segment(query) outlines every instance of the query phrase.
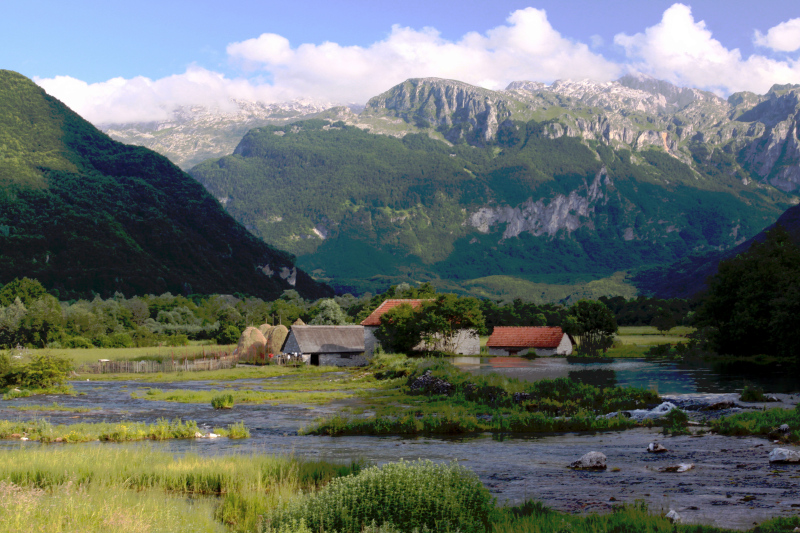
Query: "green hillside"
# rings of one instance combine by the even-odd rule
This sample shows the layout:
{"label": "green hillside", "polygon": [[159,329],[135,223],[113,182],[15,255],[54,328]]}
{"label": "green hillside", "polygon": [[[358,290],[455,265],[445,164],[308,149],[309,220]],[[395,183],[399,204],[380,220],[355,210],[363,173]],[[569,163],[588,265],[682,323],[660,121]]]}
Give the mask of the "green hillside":
{"label": "green hillside", "polygon": [[224,293],[240,292],[271,298],[291,287],[310,297],[325,295],[329,290],[298,270],[291,285],[294,256],[260,242],[223,211],[216,200],[196,182],[163,157],[145,148],[123,145],[109,138],[26,78],[11,71],[0,71],[0,284],[21,276],[33,277],[65,298],[120,291],[126,294],[171,292]]}
{"label": "green hillside", "polygon": [[[189,172],[227,206],[227,211],[265,241],[299,255],[298,263],[312,274],[343,291],[365,292],[410,279],[452,281],[466,288],[471,281],[492,276],[509,276],[538,283],[572,284],[610,276],[615,272],[675,261],[691,253],[730,248],[772,223],[789,204],[788,196],[768,188],[746,188],[739,176],[720,173],[714,165],[702,174],[661,149],[650,147],[643,150],[613,149],[593,141],[548,134],[554,121],[504,122],[487,146],[450,145],[421,134],[409,134],[401,139],[375,134],[338,122],[315,120],[250,130],[232,155],[200,164]],[[488,212],[492,222],[481,228],[480,217]]]}

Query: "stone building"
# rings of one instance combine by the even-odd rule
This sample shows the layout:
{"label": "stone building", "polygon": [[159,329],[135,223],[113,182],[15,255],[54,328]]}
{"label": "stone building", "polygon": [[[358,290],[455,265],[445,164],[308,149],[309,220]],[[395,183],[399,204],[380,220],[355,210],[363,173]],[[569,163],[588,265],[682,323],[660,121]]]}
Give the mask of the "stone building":
{"label": "stone building", "polygon": [[364,327],[357,325],[343,325],[339,326],[329,325],[298,325],[292,327],[282,349],[286,353],[300,353],[306,363],[317,365],[344,366],[361,366],[367,364],[367,360],[364,356],[365,348],[364,342],[365,338]]}
{"label": "stone building", "polygon": [[508,327],[496,326],[487,342],[487,346],[489,355],[525,355],[531,352],[538,356],[570,356],[573,352],[575,343],[573,338],[559,327]]}

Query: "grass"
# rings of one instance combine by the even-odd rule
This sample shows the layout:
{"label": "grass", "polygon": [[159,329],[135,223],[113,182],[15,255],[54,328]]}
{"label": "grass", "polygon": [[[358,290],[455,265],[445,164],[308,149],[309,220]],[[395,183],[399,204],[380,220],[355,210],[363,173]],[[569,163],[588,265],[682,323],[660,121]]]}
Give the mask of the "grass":
{"label": "grass", "polygon": [[4,408],[22,411],[56,412],[86,413],[95,410],[100,410],[100,407],[68,407],[54,402],[49,405],[32,404],[26,405],[18,405],[4,406]]}
{"label": "grass", "polygon": [[273,365],[266,366],[241,366],[229,369],[195,372],[156,373],[150,374],[137,373],[123,374],[79,374],[77,379],[84,380],[88,379],[92,381],[134,381],[156,383],[191,381],[203,380],[208,381],[226,381],[244,379],[260,379],[293,375],[307,375],[324,374],[334,372],[341,372],[342,368],[330,367],[304,366],[292,367]]}
{"label": "grass", "polygon": [[[98,531],[112,529],[117,533],[152,531],[256,531],[267,512],[302,494],[314,491],[334,478],[361,471],[361,463],[338,464],[321,461],[261,455],[234,455],[211,457],[188,455],[180,457],[146,448],[82,446],[41,449],[22,449],[0,451],[0,494],[12,496],[0,499],[0,531]],[[74,513],[70,504],[76,504]],[[85,504],[79,501],[83,495]]]}
{"label": "grass", "polygon": [[674,345],[680,342],[687,342],[686,336],[694,331],[694,327],[678,326],[664,333],[651,326],[628,326],[619,328],[619,332],[615,337],[614,346],[607,351],[606,356],[614,358],[637,358],[646,357],[646,353],[650,347],[667,344]]}
{"label": "grass", "polygon": [[215,409],[232,409],[234,405],[234,400],[233,395],[229,394],[225,394],[213,397],[211,400],[211,406]]}
{"label": "grass", "polygon": [[614,387],[604,389],[568,379],[544,380],[532,383],[496,375],[474,376],[459,370],[447,361],[439,359],[410,359],[401,355],[382,355],[374,358],[371,367],[376,376],[387,378],[387,386],[377,391],[364,392],[360,395],[364,405],[345,409],[336,415],[318,421],[301,431],[307,434],[345,435],[364,434],[458,434],[488,431],[498,433],[521,432],[554,432],[619,430],[636,426],[637,422],[621,416],[606,418],[601,415],[629,409],[649,407],[661,401],[655,393],[641,389]]}
{"label": "grass", "polygon": [[249,389],[224,391],[214,390],[203,391],[187,389],[174,389],[170,390],[150,389],[143,393],[132,393],[131,398],[182,403],[191,403],[208,404],[215,398],[224,394],[232,397],[234,403],[240,403],[261,404],[265,403],[278,404],[321,404],[340,399],[351,397],[351,393],[336,391],[314,392],[286,392],[258,391]]}
{"label": "grass", "polygon": [[118,360],[170,360],[174,355],[175,359],[193,358],[202,357],[203,353],[209,354],[222,352],[231,353],[236,345],[189,345],[172,347],[168,346],[152,347],[112,348],[96,348],[82,349],[78,348],[42,349],[32,349],[31,354],[51,354],[69,359],[78,367],[83,364],[94,363],[101,359]]}
{"label": "grass", "polygon": [[3,400],[11,400],[19,398],[24,398],[37,395],[75,395],[73,388],[69,385],[61,385],[47,388],[22,389],[14,387],[8,387],[0,391],[4,391],[2,397]]}
{"label": "grass", "polygon": [[[788,409],[774,408],[760,411],[746,412],[730,415],[710,422],[712,431],[724,435],[736,436],[759,435],[787,442],[800,442],[800,408]],[[791,428],[789,433],[778,432],[778,427],[786,423]]]}
{"label": "grass", "polygon": [[[95,441],[122,442],[148,440],[159,440],[195,438],[200,431],[195,421],[182,421],[178,419],[171,421],[162,418],[153,424],[136,422],[118,423],[82,423],[66,425],[53,425],[46,420],[20,421],[0,420],[0,439],[20,438],[47,443],[60,442],[71,443]],[[242,427],[230,428],[226,429],[237,435],[241,434]]]}

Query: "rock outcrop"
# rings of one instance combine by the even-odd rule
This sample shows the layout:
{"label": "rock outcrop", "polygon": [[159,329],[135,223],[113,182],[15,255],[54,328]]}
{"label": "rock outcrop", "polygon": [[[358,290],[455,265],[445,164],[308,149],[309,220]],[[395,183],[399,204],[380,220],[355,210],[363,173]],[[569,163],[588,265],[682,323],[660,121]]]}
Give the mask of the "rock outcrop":
{"label": "rock outcrop", "polygon": [[607,457],[601,452],[592,451],[587,453],[580,458],[569,465],[569,468],[583,470],[606,470],[607,466]]}

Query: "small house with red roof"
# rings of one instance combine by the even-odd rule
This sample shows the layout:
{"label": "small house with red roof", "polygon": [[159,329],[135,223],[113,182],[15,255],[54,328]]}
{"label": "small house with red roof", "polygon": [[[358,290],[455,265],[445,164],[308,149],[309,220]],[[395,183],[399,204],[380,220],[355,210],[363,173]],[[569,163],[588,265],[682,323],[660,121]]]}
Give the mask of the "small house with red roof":
{"label": "small house with red roof", "polygon": [[[420,307],[422,303],[431,300],[423,299],[387,299],[366,318],[360,324],[364,326],[365,354],[371,357],[380,342],[375,335],[375,332],[381,324],[381,316],[390,310],[403,304],[407,304],[416,309]],[[478,355],[480,352],[480,341],[476,331],[464,329],[459,331],[456,335],[455,344],[455,353],[462,355]],[[429,350],[433,348],[424,342],[422,342],[413,349],[417,350]]]}
{"label": "small house with red roof", "polygon": [[490,355],[523,355],[533,353],[538,356],[567,356],[572,355],[575,343],[573,338],[559,327],[506,327],[496,326],[486,345]]}

